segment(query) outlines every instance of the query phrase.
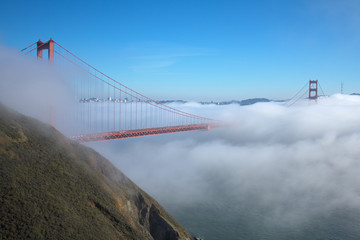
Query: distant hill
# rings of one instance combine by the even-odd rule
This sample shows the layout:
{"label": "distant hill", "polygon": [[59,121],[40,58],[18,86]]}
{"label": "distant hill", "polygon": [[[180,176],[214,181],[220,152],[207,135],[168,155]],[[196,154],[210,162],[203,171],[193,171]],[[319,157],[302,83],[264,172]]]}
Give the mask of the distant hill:
{"label": "distant hill", "polygon": [[242,106],[247,105],[251,105],[260,102],[269,102],[273,101],[266,98],[251,98],[253,99],[238,100],[224,101],[216,102],[210,101],[212,102],[201,102],[201,104],[208,104],[225,105],[234,104],[238,104]]}
{"label": "distant hill", "polygon": [[[198,103],[205,105],[209,104],[224,105],[234,104],[245,105],[249,105],[254,104],[260,102],[269,102],[274,101],[266,98],[265,98],[254,98],[250,99],[240,100],[220,101],[213,101],[205,102],[203,101]],[[158,100],[157,102],[161,103],[162,104],[178,103],[182,104],[187,103],[187,101],[181,100]],[[279,101],[275,101],[278,102],[284,102],[281,100]]]}
{"label": "distant hill", "polygon": [[144,192],[108,161],[92,149],[83,146],[66,138],[52,127],[8,109],[0,103],[0,239],[107,239],[160,240],[195,239],[166,212],[157,202]]}
{"label": "distant hill", "polygon": [[270,102],[271,100],[264,98],[255,98],[251,99],[248,99],[240,101],[240,105],[249,105],[254,104],[260,102]]}

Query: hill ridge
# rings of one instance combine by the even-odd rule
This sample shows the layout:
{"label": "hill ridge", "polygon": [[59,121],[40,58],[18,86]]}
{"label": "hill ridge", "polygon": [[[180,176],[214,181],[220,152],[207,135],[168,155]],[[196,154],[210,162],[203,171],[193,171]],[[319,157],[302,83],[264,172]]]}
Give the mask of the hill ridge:
{"label": "hill ridge", "polygon": [[66,138],[62,134],[52,127],[18,113],[0,104],[0,239],[135,239],[151,239],[160,240],[195,239],[152,198],[137,186],[119,170],[114,167],[111,163],[94,150]]}

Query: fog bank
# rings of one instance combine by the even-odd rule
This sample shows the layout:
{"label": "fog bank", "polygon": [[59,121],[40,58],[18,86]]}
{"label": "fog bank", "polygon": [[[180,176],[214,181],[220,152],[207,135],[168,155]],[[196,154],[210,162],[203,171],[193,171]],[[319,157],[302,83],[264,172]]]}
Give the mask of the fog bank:
{"label": "fog bank", "polygon": [[[289,233],[279,233],[279,229],[291,229],[299,234],[314,225],[315,219],[320,219],[318,224],[326,224],[331,227],[335,225],[325,219],[339,211],[344,215],[334,218],[338,221],[345,219],[343,223],[335,224],[343,234],[352,233],[353,239],[359,239],[360,209],[360,97],[336,94],[329,97],[320,98],[317,102],[305,100],[289,108],[279,103],[260,103],[248,106],[230,105],[222,106],[191,103],[170,105],[184,111],[221,120],[226,123],[226,127],[212,130],[161,135],[87,144],[108,158],[137,184],[164,205],[190,230],[209,239],[218,239],[226,233],[233,234],[223,239],[238,239],[239,234],[244,234],[244,239],[252,233],[253,239],[281,239],[278,234],[282,234],[283,239],[298,239]],[[73,126],[66,119],[74,104],[67,80],[68,75],[51,65],[28,58],[19,57],[15,52],[0,46],[0,101],[18,111],[46,122],[50,124],[52,108],[63,114],[57,114],[57,128],[63,130]],[[258,228],[262,228],[264,236],[260,234]]]}
{"label": "fog bank", "polygon": [[73,120],[76,104],[74,91],[71,87],[71,82],[76,72],[75,69],[64,68],[61,64],[53,64],[46,60],[40,61],[34,55],[35,51],[30,54],[32,56],[24,56],[15,50],[4,46],[0,44],[0,102],[13,109],[24,114],[35,118],[49,124],[53,124],[56,128],[68,135],[75,124]]}
{"label": "fog bank", "polygon": [[[260,103],[249,106],[228,105],[224,106],[188,104],[175,106],[187,111],[219,118],[229,123],[229,127],[208,131],[165,135],[90,144],[96,149],[106,156],[139,185],[176,213],[176,210],[192,209],[192,207],[206,206],[210,209],[216,209],[225,213],[230,209],[229,219],[232,213],[243,214],[253,212],[256,223],[265,226],[279,226],[299,229],[313,219],[337,209],[351,209],[360,210],[360,103],[360,96],[336,95],[319,99],[317,103],[305,100],[297,105],[289,108],[277,103]],[[213,216],[217,226],[222,223],[218,216]]]}

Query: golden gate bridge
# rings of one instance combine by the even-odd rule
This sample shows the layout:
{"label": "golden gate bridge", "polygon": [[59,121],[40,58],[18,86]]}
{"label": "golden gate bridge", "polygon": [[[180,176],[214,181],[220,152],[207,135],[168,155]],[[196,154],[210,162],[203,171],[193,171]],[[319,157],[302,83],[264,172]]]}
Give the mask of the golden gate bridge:
{"label": "golden gate bridge", "polygon": [[75,99],[74,103],[76,111],[75,118],[78,123],[75,135],[71,138],[81,142],[101,141],[144,136],[180,132],[200,130],[208,130],[219,126],[219,121],[212,119],[185,112],[161,103],[138,92],[122,84],[86,62],[73,53],[68,50],[54,40],[51,39],[46,42],[38,41],[20,51],[25,55],[32,53],[36,53],[37,57],[42,59],[44,50],[48,51],[48,60],[53,63],[55,56],[70,64],[79,67],[81,73],[71,81],[72,89],[74,93]]}
{"label": "golden gate bridge", "polygon": [[[76,66],[79,74],[72,78],[70,82],[74,97],[73,105],[75,110],[74,119],[76,123],[72,139],[83,142],[103,141],[136,137],[180,132],[202,130],[208,130],[219,127],[221,125],[219,121],[214,119],[200,116],[179,110],[148,97],[128,87],[94,67],[52,39],[46,42],[38,41],[21,50],[22,55],[36,54],[39,59],[42,59],[44,50],[48,51],[48,61],[53,62],[56,55],[56,63],[61,62],[68,67],[72,67]],[[287,106],[291,106],[301,99],[308,93],[309,99],[316,100],[318,97],[318,81],[309,80],[309,90],[303,91],[307,84],[294,96],[284,103]]]}

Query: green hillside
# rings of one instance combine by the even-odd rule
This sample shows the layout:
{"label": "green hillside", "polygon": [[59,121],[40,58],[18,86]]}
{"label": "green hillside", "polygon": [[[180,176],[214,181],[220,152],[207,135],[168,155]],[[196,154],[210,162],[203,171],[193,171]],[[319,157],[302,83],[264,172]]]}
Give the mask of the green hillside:
{"label": "green hillside", "polygon": [[83,146],[66,138],[52,127],[8,109],[0,104],[0,239],[137,239],[153,239],[157,240],[168,239],[194,239],[153,199],[140,189],[108,161],[92,149]]}

